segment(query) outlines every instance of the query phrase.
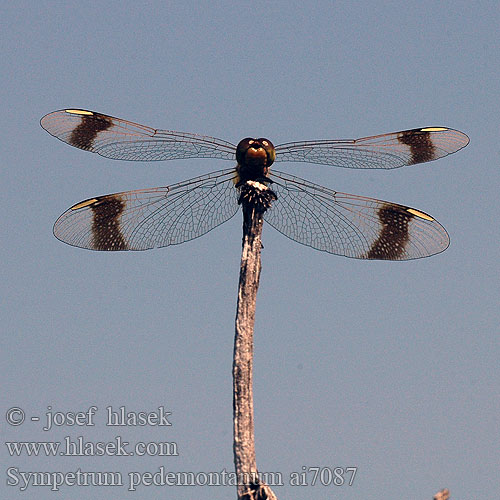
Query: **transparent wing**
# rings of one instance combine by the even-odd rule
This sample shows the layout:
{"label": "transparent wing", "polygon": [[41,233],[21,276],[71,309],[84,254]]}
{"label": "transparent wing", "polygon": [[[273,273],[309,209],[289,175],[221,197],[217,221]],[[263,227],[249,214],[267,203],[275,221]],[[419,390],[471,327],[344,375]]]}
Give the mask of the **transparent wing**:
{"label": "transparent wing", "polygon": [[282,144],[276,147],[276,161],[285,161],[304,162],[352,168],[379,168],[390,169],[413,164],[426,162],[446,156],[455,152],[466,146],[469,142],[467,135],[459,131],[443,127],[426,127],[428,128],[415,129],[351,140],[330,140],[297,142]]}
{"label": "transparent wing", "polygon": [[90,111],[75,109],[66,109],[47,114],[41,120],[41,126],[52,135],[66,143],[85,150],[97,153],[105,157],[115,159],[149,161],[191,158],[216,158],[230,160],[235,160],[235,146],[228,142],[212,137],[179,132],[155,129],[117,118]]}
{"label": "transparent wing", "polygon": [[277,194],[277,199],[263,217],[272,226],[287,237],[300,243],[325,252],[361,259],[403,260],[425,257],[444,251],[449,246],[449,237],[444,228],[429,215],[409,207],[365,197],[340,193],[293,176],[274,171],[271,176],[273,183],[269,186]]}
{"label": "transparent wing", "polygon": [[70,208],[59,217],[54,226],[54,234],[59,240],[74,246],[96,250],[141,250],[178,244],[201,236],[231,218],[238,210],[238,193],[233,180],[236,174],[234,168],[211,173],[167,187],[162,187],[125,192],[95,197],[76,204]]}

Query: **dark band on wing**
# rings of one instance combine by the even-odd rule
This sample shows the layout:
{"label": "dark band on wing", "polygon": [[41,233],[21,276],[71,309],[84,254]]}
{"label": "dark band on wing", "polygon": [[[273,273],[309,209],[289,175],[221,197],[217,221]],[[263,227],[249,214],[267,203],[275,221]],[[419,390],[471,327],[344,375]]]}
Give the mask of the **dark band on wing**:
{"label": "dark band on wing", "polygon": [[120,224],[120,217],[125,207],[125,203],[117,196],[107,197],[95,203],[91,206],[94,215],[92,224],[93,244],[95,250],[127,250],[128,246],[122,234]]}
{"label": "dark band on wing", "polygon": [[404,254],[406,245],[409,240],[408,224],[414,215],[403,207],[387,204],[380,208],[377,212],[381,226],[379,237],[373,244],[366,256],[369,259],[397,260]]}
{"label": "dark band on wing", "polygon": [[93,142],[99,132],[107,129],[113,125],[112,119],[107,116],[94,113],[90,115],[81,114],[81,122],[72,132],[68,142],[74,146],[85,150],[89,150],[93,147]]}
{"label": "dark band on wing", "polygon": [[101,198],[93,198],[79,203],[70,208],[73,210],[77,210],[88,207],[92,210],[93,216],[91,229],[92,233],[92,249],[97,250],[107,250],[112,251],[123,250],[127,250],[128,246],[124,237],[121,231],[120,222],[120,217],[127,204],[117,195],[111,195]]}
{"label": "dark band on wing", "polygon": [[427,162],[435,159],[435,147],[432,140],[430,132],[419,129],[415,129],[398,133],[398,141],[410,147],[411,157],[411,164]]}

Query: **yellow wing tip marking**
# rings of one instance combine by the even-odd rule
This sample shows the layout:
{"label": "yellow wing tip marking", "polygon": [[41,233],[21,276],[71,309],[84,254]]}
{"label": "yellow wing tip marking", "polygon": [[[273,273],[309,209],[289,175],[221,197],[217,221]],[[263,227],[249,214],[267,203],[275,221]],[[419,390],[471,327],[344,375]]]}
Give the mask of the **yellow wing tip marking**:
{"label": "yellow wing tip marking", "polygon": [[89,111],[76,109],[67,109],[64,111],[70,114],[87,115],[93,115],[93,113]]}
{"label": "yellow wing tip marking", "polygon": [[86,207],[95,203],[95,202],[99,200],[96,198],[91,198],[93,199],[86,200],[82,202],[78,203],[71,207],[71,210],[77,210]]}
{"label": "yellow wing tip marking", "polygon": [[429,215],[415,209],[409,208],[406,211],[413,215],[422,219],[430,221],[434,221],[434,218],[430,216]]}
{"label": "yellow wing tip marking", "polygon": [[444,127],[428,127],[426,128],[422,128],[421,131],[424,132],[430,132],[445,131],[449,130],[448,128]]}

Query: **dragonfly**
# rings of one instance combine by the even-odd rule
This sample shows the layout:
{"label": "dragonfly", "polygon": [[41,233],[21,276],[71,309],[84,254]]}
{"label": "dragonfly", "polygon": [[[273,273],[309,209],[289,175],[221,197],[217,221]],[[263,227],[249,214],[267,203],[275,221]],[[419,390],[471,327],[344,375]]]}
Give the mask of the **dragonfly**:
{"label": "dragonfly", "polygon": [[270,167],[279,162],[298,162],[359,169],[392,169],[436,160],[464,148],[469,142],[467,135],[460,131],[445,127],[426,127],[349,140],[326,140],[290,142],[274,146],[270,140],[263,138],[245,138],[237,145],[214,137],[153,128],[92,111],[80,109],[64,109],[47,114],[41,120],[41,126],[49,133],[67,144],[111,159],[137,161],[177,160],[191,158],[213,158],[232,161],[234,166],[167,186],[122,192],[89,198],[73,205],[58,218],[53,229],[55,237],[70,245],[87,249],[109,251],[143,250],[179,244],[200,237],[233,217],[238,211],[244,197],[249,193],[259,194],[265,221],[288,238],[321,251],[353,258],[383,260],[408,260],[430,256],[444,251],[449,246],[449,237],[445,229],[431,215],[411,207],[367,197],[342,193]]}

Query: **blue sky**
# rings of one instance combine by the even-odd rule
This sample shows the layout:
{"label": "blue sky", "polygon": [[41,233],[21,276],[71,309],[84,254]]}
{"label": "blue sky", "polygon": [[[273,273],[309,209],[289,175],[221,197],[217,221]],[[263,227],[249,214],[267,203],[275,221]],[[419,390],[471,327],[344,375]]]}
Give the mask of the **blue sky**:
{"label": "blue sky", "polygon": [[[305,2],[298,6],[287,2],[18,2],[3,7],[1,101],[3,206],[2,229],[2,416],[13,406],[23,407],[29,419],[18,428],[2,423],[2,441],[56,441],[82,435],[89,441],[112,441],[118,435],[131,442],[167,441],[178,443],[177,457],[11,457],[2,445],[2,498],[58,498],[49,488],[31,487],[24,493],[6,483],[8,466],[24,471],[120,471],[126,481],[129,471],[233,471],[231,367],[241,239],[241,215],[201,238],[179,246],[145,252],[98,253],[65,246],[52,236],[53,221],[73,203],[99,194],[171,184],[227,166],[226,162],[201,159],[147,164],[113,161],[63,145],[40,128],[39,119],[50,111],[69,107],[86,108],[159,128],[211,135],[236,143],[246,136],[267,137],[276,144],[299,140],[351,138],[426,126],[446,126],[465,131],[472,141],[466,149],[438,161],[391,171],[362,171],[302,164],[279,165],[280,169],[340,191],[407,204],[434,215],[450,234],[451,244],[446,252],[431,258],[409,262],[364,262],[321,253],[290,241],[268,226],[264,228],[263,268],[257,307],[254,381],[257,461],[260,471],[282,472],[286,486],[274,489],[279,498],[394,500],[404,497],[426,499],[445,486],[456,500],[499,498],[499,257],[498,231],[500,50],[498,44],[500,9],[497,2]],[[234,498],[235,488],[145,487],[134,493],[125,489],[65,487],[63,495],[75,499]],[[171,414],[172,427],[115,429],[104,426],[105,407],[110,406],[150,412],[163,405]],[[290,486],[286,477],[304,467],[358,467],[353,486]],[[44,416],[49,405],[56,411],[84,411],[94,404],[99,408],[96,426],[43,431],[29,416]]]}

